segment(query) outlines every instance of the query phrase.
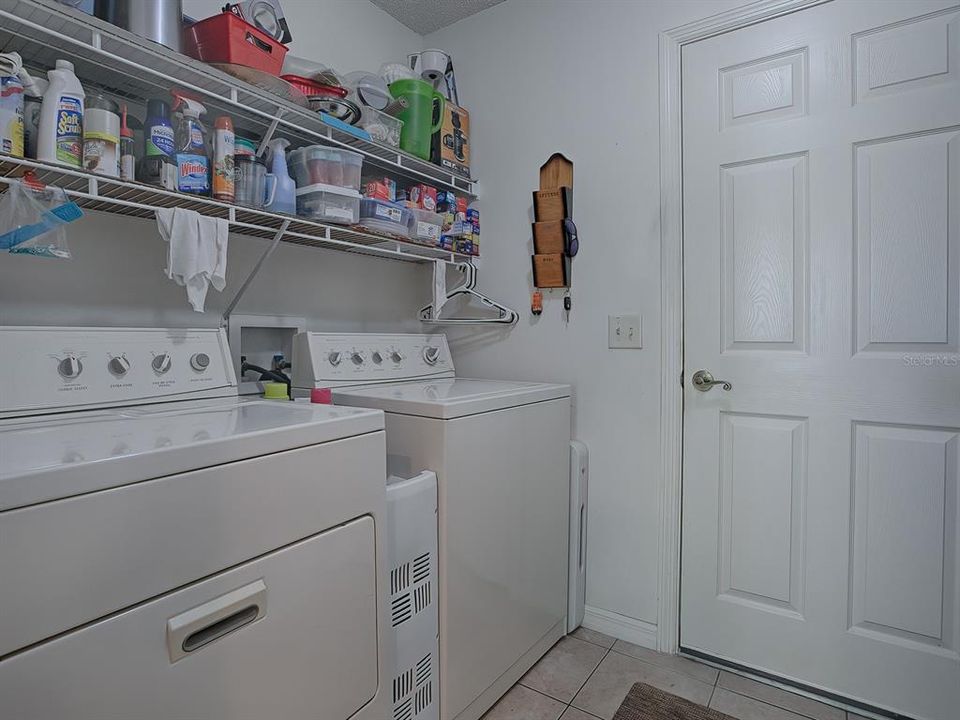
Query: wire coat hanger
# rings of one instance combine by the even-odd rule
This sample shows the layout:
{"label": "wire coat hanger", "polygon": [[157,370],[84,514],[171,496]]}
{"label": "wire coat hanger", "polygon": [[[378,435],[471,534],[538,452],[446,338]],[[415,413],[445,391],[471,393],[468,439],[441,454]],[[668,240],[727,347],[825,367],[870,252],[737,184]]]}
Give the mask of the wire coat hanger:
{"label": "wire coat hanger", "polygon": [[418,316],[421,322],[433,324],[454,324],[467,325],[499,324],[514,325],[519,319],[519,314],[510,308],[495,301],[475,290],[477,279],[477,268],[471,263],[457,263],[457,270],[464,273],[465,278],[463,283],[446,293],[447,300],[463,295],[467,295],[476,299],[484,306],[498,311],[498,316],[489,318],[459,318],[455,317],[441,318],[436,316],[433,302],[419,309]]}

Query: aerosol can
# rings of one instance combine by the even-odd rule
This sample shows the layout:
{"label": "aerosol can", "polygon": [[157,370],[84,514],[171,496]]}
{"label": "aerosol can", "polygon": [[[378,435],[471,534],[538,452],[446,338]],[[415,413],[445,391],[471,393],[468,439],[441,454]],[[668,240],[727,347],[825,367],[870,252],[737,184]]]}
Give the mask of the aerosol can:
{"label": "aerosol can", "polygon": [[174,161],[177,167],[177,189],[181,192],[202,195],[209,195],[211,189],[210,160],[205,129],[200,120],[200,116],[206,111],[203,105],[195,99],[189,98],[176,92],[172,92],[175,101],[173,110],[181,112],[175,136],[176,151]]}
{"label": "aerosol can", "polygon": [[214,127],[212,190],[213,197],[221,201],[233,202],[235,198],[235,173],[234,166],[235,144],[235,136],[233,124],[231,118],[227,116],[221,116],[216,119]]}

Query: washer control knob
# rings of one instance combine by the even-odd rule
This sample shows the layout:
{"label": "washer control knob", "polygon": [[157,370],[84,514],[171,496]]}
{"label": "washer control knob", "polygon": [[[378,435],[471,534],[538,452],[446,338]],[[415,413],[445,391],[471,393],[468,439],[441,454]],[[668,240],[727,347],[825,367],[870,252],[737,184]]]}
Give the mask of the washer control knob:
{"label": "washer control knob", "polygon": [[397,351],[393,351],[390,356],[391,360],[395,363],[400,363],[404,357]]}
{"label": "washer control knob", "polygon": [[58,372],[63,378],[68,380],[77,378],[81,373],[83,369],[82,362],[76,356],[68,355],[58,362]]}
{"label": "washer control knob", "polygon": [[125,375],[129,370],[131,366],[130,362],[123,354],[112,357],[108,363],[108,370],[114,375],[120,377]]}
{"label": "washer control knob", "polygon": [[374,351],[371,356],[373,362],[377,364],[381,364],[383,360],[382,354],[378,351]]}
{"label": "washer control knob", "polygon": [[208,368],[210,363],[210,358],[208,354],[200,352],[193,355],[190,360],[190,365],[195,371],[202,372]]}
{"label": "washer control knob", "polygon": [[329,363],[333,366],[336,366],[340,364],[342,357],[342,353],[338,351],[334,351],[329,353],[328,358]]}
{"label": "washer control knob", "polygon": [[162,375],[169,371],[171,367],[172,361],[169,353],[164,352],[156,355],[154,357],[151,364],[154,371],[158,374]]}
{"label": "washer control knob", "polygon": [[425,348],[424,347],[423,356],[424,361],[429,365],[434,365],[440,360],[440,351],[438,347],[429,346]]}
{"label": "washer control knob", "polygon": [[351,355],[351,359],[354,364],[358,366],[363,364],[364,360],[362,353],[358,352],[353,352]]}

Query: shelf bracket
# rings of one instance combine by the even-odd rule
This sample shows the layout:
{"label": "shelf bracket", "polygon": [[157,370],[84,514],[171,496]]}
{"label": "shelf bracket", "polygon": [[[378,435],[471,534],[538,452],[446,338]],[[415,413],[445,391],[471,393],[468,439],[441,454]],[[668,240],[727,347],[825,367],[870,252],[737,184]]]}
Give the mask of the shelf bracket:
{"label": "shelf bracket", "polygon": [[257,150],[257,157],[262,157],[274,135],[284,113],[284,108],[279,107],[271,123],[261,139],[260,144]]}
{"label": "shelf bracket", "polygon": [[227,329],[230,317],[241,299],[267,259],[271,256],[278,246],[290,224],[290,220],[284,220],[281,226],[277,231],[270,244],[262,254],[240,287],[236,294],[224,310],[221,319],[221,326]]}

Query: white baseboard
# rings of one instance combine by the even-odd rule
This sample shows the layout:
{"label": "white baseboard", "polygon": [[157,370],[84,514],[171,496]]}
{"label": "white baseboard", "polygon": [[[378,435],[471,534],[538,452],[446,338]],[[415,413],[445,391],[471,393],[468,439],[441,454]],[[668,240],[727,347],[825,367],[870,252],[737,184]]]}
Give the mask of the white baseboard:
{"label": "white baseboard", "polygon": [[586,605],[583,623],[585,627],[637,645],[656,650],[657,646],[657,625],[632,618],[610,611]]}

